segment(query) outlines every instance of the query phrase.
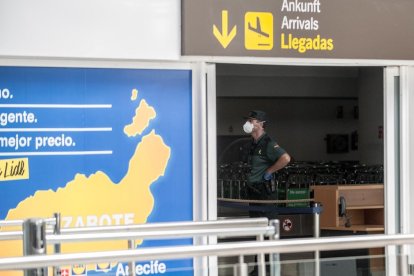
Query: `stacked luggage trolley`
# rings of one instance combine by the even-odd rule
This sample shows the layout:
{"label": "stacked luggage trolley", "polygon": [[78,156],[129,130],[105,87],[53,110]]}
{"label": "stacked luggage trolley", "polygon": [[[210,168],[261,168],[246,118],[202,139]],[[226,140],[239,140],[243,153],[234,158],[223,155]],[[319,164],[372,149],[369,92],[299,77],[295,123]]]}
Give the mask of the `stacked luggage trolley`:
{"label": "stacked luggage trolley", "polygon": [[383,183],[383,169],[382,165],[374,166],[368,166],[354,162],[294,162],[275,174],[270,186],[272,200],[261,201],[249,199],[246,176],[250,169],[246,163],[236,162],[223,164],[218,167],[218,180],[217,193],[219,209],[219,216],[240,216],[247,215],[246,211],[262,211],[269,218],[275,218],[279,220],[281,237],[296,237],[319,236],[319,230],[314,222],[323,209],[321,205],[314,201],[312,191],[314,186],[323,185],[357,185],[373,183]]}

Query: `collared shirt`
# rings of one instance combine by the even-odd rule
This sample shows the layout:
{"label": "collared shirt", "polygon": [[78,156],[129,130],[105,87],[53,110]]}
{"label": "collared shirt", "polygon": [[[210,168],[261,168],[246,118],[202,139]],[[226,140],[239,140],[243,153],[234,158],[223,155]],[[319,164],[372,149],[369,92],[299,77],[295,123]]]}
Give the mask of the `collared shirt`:
{"label": "collared shirt", "polygon": [[252,184],[254,183],[263,182],[263,176],[267,169],[275,163],[286,151],[277,144],[277,142],[272,139],[265,133],[256,141],[253,140],[251,146],[249,154],[249,158],[248,162],[251,168],[251,172],[248,176],[248,182]]}

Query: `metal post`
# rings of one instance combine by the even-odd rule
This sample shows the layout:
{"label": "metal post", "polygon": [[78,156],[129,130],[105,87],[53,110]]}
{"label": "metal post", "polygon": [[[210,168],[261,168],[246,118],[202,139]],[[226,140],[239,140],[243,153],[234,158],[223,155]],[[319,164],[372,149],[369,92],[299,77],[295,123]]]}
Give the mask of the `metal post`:
{"label": "metal post", "polygon": [[399,261],[399,273],[398,275],[404,276],[408,276],[409,271],[408,266],[408,256],[406,255],[398,255],[400,256],[396,259]]}
{"label": "metal post", "polygon": [[[60,235],[61,231],[61,218],[60,213],[54,213],[55,222],[54,231],[53,233],[56,235]],[[60,276],[61,274],[60,267],[57,266],[53,268],[53,275],[56,276]],[[60,243],[56,243],[54,246],[54,253],[61,253],[61,245]]]}
{"label": "metal post", "polygon": [[242,256],[239,256],[239,263],[234,265],[233,270],[233,275],[238,276],[248,276],[248,268],[247,264],[244,261],[244,256],[240,255]]}
{"label": "metal post", "polygon": [[[135,275],[135,268],[136,266],[134,261],[130,261],[132,262],[129,262],[128,267],[129,265],[129,275]],[[131,249],[135,249],[135,240],[128,240],[128,248]]]}
{"label": "metal post", "polygon": [[[319,238],[320,236],[320,215],[319,211],[314,210],[313,217],[313,223],[314,229],[313,233],[315,238]],[[315,276],[319,276],[320,274],[320,265],[319,254],[319,250],[316,250],[314,253],[315,257],[314,258],[315,265],[314,263],[315,271]],[[322,205],[319,203],[318,202],[314,202],[312,205],[313,208],[320,208]]]}
{"label": "metal post", "polygon": [[[259,271],[258,275],[261,276],[265,276],[266,274],[266,270],[265,257],[264,253],[260,253],[257,255],[257,259],[258,273]],[[264,241],[264,236],[262,235],[258,235],[257,237],[257,241]]]}
{"label": "metal post", "polygon": [[[46,222],[41,219],[29,219],[24,221],[23,226],[23,250],[24,256],[35,255],[46,255],[46,248],[47,250],[46,241]],[[47,276],[47,272],[48,268],[44,267],[42,268],[32,269],[28,269],[24,271],[24,276]]]}
{"label": "metal post", "polygon": [[[279,253],[271,253],[270,256],[270,275],[273,276],[277,276],[281,275],[280,262],[280,257]],[[269,221],[269,225],[275,227],[275,234],[270,236],[270,239],[273,240],[279,240],[280,238],[280,225],[279,220],[275,219]]]}
{"label": "metal post", "polygon": [[[313,217],[314,227],[313,234],[315,238],[319,238],[320,236],[320,213],[315,211],[314,210]],[[322,206],[321,203],[315,202],[312,205],[313,208],[320,208]]]}

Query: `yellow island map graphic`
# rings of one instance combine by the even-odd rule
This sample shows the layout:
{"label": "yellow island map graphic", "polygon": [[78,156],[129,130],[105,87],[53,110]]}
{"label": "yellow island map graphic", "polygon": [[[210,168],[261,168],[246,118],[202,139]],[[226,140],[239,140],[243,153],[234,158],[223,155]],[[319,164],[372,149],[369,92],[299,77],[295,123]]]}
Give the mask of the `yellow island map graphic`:
{"label": "yellow island map graphic", "polygon": [[[157,135],[155,130],[151,130],[136,146],[134,153],[130,159],[127,171],[119,183],[114,183],[105,172],[98,171],[88,176],[81,174],[76,174],[73,179],[63,187],[56,190],[40,190],[33,195],[21,201],[14,209],[10,209],[5,220],[21,219],[39,217],[47,218],[52,217],[54,212],[60,212],[62,219],[62,227],[79,227],[109,225],[138,224],[145,223],[154,206],[154,199],[149,187],[160,177],[164,175],[166,167],[170,157],[170,148],[164,142],[161,136]],[[124,133],[129,137],[133,137],[142,133],[149,125],[150,120],[156,117],[156,111],[142,99],[136,110],[131,123],[124,128]],[[62,243],[62,253],[112,250],[127,249],[128,245],[126,240],[113,241],[78,243]],[[0,241],[0,257],[22,256],[22,241]],[[22,275],[22,271],[0,271],[0,275]],[[137,90],[133,89],[131,100],[135,101],[137,97]],[[53,252],[52,247],[48,246],[48,253]],[[116,166],[116,159],[112,162]]]}

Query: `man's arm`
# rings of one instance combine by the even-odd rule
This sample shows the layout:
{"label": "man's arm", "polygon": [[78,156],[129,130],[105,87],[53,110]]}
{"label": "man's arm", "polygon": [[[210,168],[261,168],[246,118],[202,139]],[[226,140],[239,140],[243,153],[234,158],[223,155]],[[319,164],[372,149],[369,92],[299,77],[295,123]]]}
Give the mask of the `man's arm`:
{"label": "man's arm", "polygon": [[290,162],[291,158],[289,154],[288,153],[284,153],[273,165],[269,167],[266,171],[267,174],[272,174],[277,171],[285,167]]}

